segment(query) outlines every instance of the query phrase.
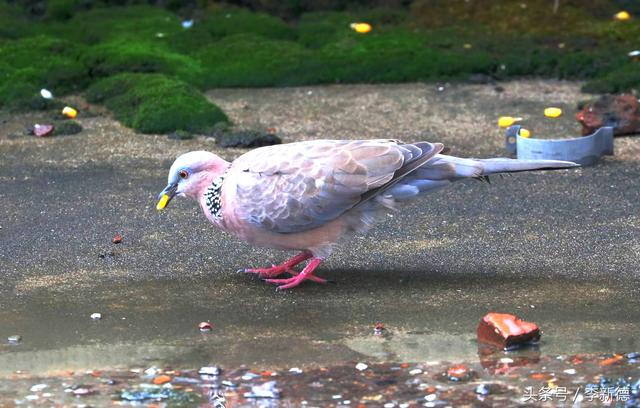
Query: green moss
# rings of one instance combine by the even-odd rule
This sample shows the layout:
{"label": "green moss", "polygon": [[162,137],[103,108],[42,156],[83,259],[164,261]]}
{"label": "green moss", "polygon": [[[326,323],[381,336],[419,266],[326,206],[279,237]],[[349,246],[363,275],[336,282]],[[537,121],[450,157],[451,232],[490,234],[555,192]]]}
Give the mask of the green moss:
{"label": "green moss", "polygon": [[637,63],[630,62],[619,67],[609,72],[605,75],[587,82],[583,87],[583,91],[593,93],[613,93],[624,92],[634,90],[640,90],[640,65]]}
{"label": "green moss", "polygon": [[34,109],[42,104],[37,103],[40,98],[39,92],[40,88],[49,88],[56,96],[83,89],[89,81],[86,70],[79,60],[82,48],[66,41],[44,36],[38,36],[24,39],[0,41],[0,106],[8,107],[14,109]]}
{"label": "green moss", "polygon": [[74,15],[79,4],[81,0],[48,0],[46,5],[47,9],[46,11],[47,17],[52,19],[59,20],[68,20]]}
{"label": "green moss", "polygon": [[96,77],[105,77],[123,72],[162,73],[193,84],[197,84],[202,74],[198,62],[187,56],[168,50],[161,42],[143,41],[135,41],[119,38],[90,47],[83,56],[82,61],[86,65],[91,76]]}
{"label": "green moss", "polygon": [[300,69],[302,62],[312,57],[311,53],[296,43],[288,41],[271,40],[252,34],[240,34],[227,37],[200,50],[196,56],[205,70],[203,81],[207,87],[262,86],[293,85],[300,83],[296,80],[296,74]]}
{"label": "green moss", "polygon": [[0,2],[0,38],[15,39],[29,34],[28,20],[19,7],[4,2]]}
{"label": "green moss", "polygon": [[224,8],[205,15],[200,21],[196,21],[196,25],[202,25],[213,37],[217,39],[236,34],[255,34],[267,38],[279,40],[294,39],[296,35],[294,29],[278,18],[264,13],[251,12],[245,9],[237,8]]}
{"label": "green moss", "polygon": [[40,28],[50,34],[73,41],[79,41],[89,44],[95,44],[106,41],[122,38],[132,41],[154,41],[159,33],[165,38],[183,31],[178,17],[172,13],[157,7],[145,6],[131,6],[127,7],[119,7],[97,8],[87,11],[77,12],[70,20],[63,22],[48,22],[45,27]]}
{"label": "green moss", "polygon": [[216,123],[228,121],[227,117],[218,107],[208,101],[198,90],[184,82],[178,81],[160,74],[136,74],[126,73],[107,78],[97,82],[88,89],[87,97],[90,102],[104,103],[122,123],[143,133],[165,133],[181,130],[197,133],[205,133],[213,129]]}

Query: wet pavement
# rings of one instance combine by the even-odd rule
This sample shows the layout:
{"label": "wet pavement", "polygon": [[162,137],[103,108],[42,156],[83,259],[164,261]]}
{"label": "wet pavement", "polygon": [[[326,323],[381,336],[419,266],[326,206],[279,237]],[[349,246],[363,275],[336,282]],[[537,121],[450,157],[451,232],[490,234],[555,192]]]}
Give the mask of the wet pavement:
{"label": "wet pavement", "polygon": [[[190,150],[209,149],[231,159],[243,151],[238,149],[219,150],[210,137],[178,142],[163,136],[136,135],[103,115],[82,117],[83,133],[40,140],[24,134],[24,128],[43,115],[1,116],[0,141],[0,281],[0,340],[20,334],[19,345],[0,344],[0,405],[22,400],[41,377],[56,384],[83,384],[86,370],[123,372],[155,366],[191,372],[206,364],[220,366],[227,372],[241,369],[280,371],[299,366],[306,372],[325,368],[342,379],[358,360],[387,371],[394,364],[436,362],[466,362],[484,377],[474,333],[479,320],[488,311],[509,312],[539,324],[544,333],[539,349],[542,360],[592,352],[595,359],[639,350],[640,212],[640,138],[616,138],[616,155],[591,168],[496,177],[490,185],[469,180],[432,194],[398,212],[369,233],[337,251],[319,270],[318,275],[338,282],[334,285],[305,284],[283,294],[254,277],[236,273],[237,268],[271,265],[289,254],[251,247],[209,226],[194,203],[175,199],[166,212],[156,213],[154,199],[166,180],[166,171],[176,155]],[[496,128],[498,115],[524,116],[534,133],[578,134],[580,126],[572,119],[573,104],[583,98],[576,83],[525,81],[501,84],[505,91],[497,92],[492,85],[453,86],[440,93],[431,85],[340,86],[258,90],[215,90],[209,94],[240,127],[276,128],[285,141],[325,137],[373,138],[384,137],[445,142],[455,156],[504,156],[502,132]],[[558,120],[544,119],[541,109],[552,104],[564,107],[566,114]],[[638,366],[624,361],[612,376],[638,376]],[[109,384],[91,400],[104,402],[123,389]],[[288,403],[297,406],[307,392],[290,390]],[[400,392],[385,394],[384,401],[410,401]],[[385,323],[387,336],[372,335],[376,322]],[[202,334],[197,327],[201,321],[210,321],[214,330]],[[586,373],[582,385],[595,380],[596,368]],[[523,384],[515,384],[508,399],[521,394]],[[283,379],[283,397],[296,382]],[[126,386],[137,387],[142,379],[135,377]],[[118,245],[111,241],[118,233],[124,238]],[[100,321],[89,318],[95,311],[103,315]],[[382,399],[368,404],[383,406]]]}

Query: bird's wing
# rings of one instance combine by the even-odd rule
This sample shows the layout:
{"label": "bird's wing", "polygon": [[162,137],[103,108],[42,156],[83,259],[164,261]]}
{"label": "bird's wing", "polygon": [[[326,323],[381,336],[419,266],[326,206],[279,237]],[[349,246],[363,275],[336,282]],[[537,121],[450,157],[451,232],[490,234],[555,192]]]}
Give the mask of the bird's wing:
{"label": "bird's wing", "polygon": [[235,188],[234,211],[237,217],[270,231],[281,233],[299,232],[315,228],[336,218],[360,203],[373,197],[435,155],[442,149],[442,145],[429,143],[407,144],[392,140],[317,140],[259,148],[245,154],[234,161],[225,178],[225,183],[232,183],[229,188]]}

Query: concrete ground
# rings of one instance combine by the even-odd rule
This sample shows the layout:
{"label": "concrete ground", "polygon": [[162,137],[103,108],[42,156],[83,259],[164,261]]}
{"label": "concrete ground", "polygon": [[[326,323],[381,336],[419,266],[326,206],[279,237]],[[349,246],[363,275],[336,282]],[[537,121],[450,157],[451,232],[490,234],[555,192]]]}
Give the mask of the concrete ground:
{"label": "concrete ground", "polygon": [[[511,312],[538,323],[544,331],[541,351],[546,354],[638,350],[640,258],[640,137],[616,138],[615,154],[594,167],[492,178],[492,185],[469,180],[429,195],[393,215],[367,235],[342,248],[320,268],[318,275],[337,281],[336,285],[307,284],[280,294],[259,279],[234,272],[241,267],[270,266],[290,254],[251,247],[209,225],[194,203],[176,198],[166,212],[155,212],[155,197],[164,186],[168,168],[177,154],[205,148],[231,160],[244,151],[218,148],[210,137],[178,142],[163,136],[137,135],[103,114],[79,119],[86,129],[78,135],[40,139],[23,134],[25,126],[47,118],[41,114],[12,116],[3,113],[0,136],[0,340],[17,333],[24,339],[19,346],[0,345],[0,378],[16,370],[44,373],[93,368],[167,364],[186,367],[209,363],[257,366],[313,365],[362,359],[414,361],[477,359],[474,328],[487,311]],[[214,90],[208,94],[241,128],[275,128],[286,142],[318,138],[394,138],[443,142],[453,155],[481,157],[504,156],[502,131],[496,127],[498,115],[522,116],[533,135],[579,135],[574,115],[576,102],[584,98],[577,83],[533,80],[501,84],[503,92],[490,85],[446,85],[444,92],[425,84],[336,86],[275,89]],[[564,107],[565,115],[555,121],[542,116],[544,106]],[[370,335],[375,322],[384,322],[391,335],[385,339]],[[214,325],[213,333],[199,334],[196,324],[207,319]],[[97,323],[88,318],[95,311],[105,316]],[[125,238],[118,246],[110,241],[118,233]]]}

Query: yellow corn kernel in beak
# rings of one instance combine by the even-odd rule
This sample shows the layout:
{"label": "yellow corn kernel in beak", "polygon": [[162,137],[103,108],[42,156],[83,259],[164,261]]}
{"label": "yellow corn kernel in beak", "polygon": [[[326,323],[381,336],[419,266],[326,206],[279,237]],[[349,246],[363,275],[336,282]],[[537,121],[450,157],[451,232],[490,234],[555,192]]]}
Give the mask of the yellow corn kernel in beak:
{"label": "yellow corn kernel in beak", "polygon": [[511,126],[518,121],[522,120],[522,118],[511,117],[509,116],[501,116],[498,121],[498,125],[503,128],[507,128],[507,127]]}
{"label": "yellow corn kernel in beak", "polygon": [[556,118],[562,115],[562,110],[559,108],[553,107],[549,107],[544,110],[544,115],[547,117],[552,118]]}
{"label": "yellow corn kernel in beak", "polygon": [[62,114],[67,117],[71,119],[74,119],[77,115],[77,110],[71,107],[67,106],[62,110]]}
{"label": "yellow corn kernel in beak", "polygon": [[366,23],[353,23],[349,26],[356,32],[361,34],[365,34],[371,31],[372,30],[372,26],[370,24]]}
{"label": "yellow corn kernel in beak", "polygon": [[528,130],[524,128],[521,128],[519,132],[519,136],[523,138],[529,138],[531,134],[532,133]]}
{"label": "yellow corn kernel in beak", "polygon": [[165,194],[163,194],[156,206],[157,210],[163,210],[166,206],[169,200],[169,195]]}

